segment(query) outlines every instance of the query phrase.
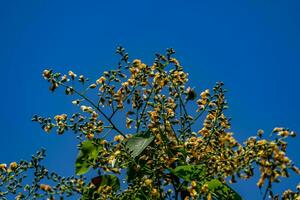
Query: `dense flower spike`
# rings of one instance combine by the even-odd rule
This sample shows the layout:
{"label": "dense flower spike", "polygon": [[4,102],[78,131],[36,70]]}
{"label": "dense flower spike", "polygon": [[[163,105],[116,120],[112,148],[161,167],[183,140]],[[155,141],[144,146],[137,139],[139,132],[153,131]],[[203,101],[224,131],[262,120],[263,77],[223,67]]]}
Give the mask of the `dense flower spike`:
{"label": "dense flower spike", "polygon": [[[76,173],[81,176],[92,168],[98,171],[97,176],[89,184],[74,178],[73,190],[80,194],[83,199],[222,199],[240,199],[239,195],[232,189],[228,185],[253,176],[255,167],[259,168],[260,176],[257,185],[259,189],[265,189],[262,198],[278,199],[280,195],[273,192],[272,186],[283,178],[289,177],[292,171],[299,175],[299,170],[287,156],[287,138],[296,136],[295,132],[285,128],[277,127],[269,134],[265,134],[263,130],[258,130],[257,137],[250,137],[244,143],[240,143],[234,138],[234,134],[230,131],[231,123],[225,112],[228,107],[222,82],[217,83],[214,88],[204,90],[197,95],[194,89],[188,85],[188,73],[184,72],[180,62],[175,58],[173,49],[168,49],[165,55],[156,54],[154,62],[149,66],[139,59],[134,59],[131,63],[125,49],[121,47],[116,50],[121,57],[117,69],[103,72],[95,82],[89,83],[89,79],[81,75],[77,78],[75,72],[69,71],[68,76],[45,69],[42,76],[50,83],[50,90],[54,91],[58,88],[64,88],[66,95],[78,95],[72,102],[79,111],[71,115],[61,114],[54,117],[54,119],[34,116],[32,121],[37,121],[47,133],[56,128],[58,133],[62,134],[70,130],[74,132],[80,141],[78,157],[76,161]],[[16,163],[11,163],[8,168],[5,164],[0,164],[0,173],[15,173],[21,166]],[[52,198],[59,189],[46,184],[40,184],[39,188]],[[299,189],[295,192],[288,190],[281,195],[282,199],[299,199]],[[125,182],[127,187],[121,191],[119,179],[123,178],[122,172],[127,174]],[[80,87],[76,85],[76,81],[80,82]],[[88,92],[96,92],[94,96]],[[17,197],[22,200],[22,195]]]}

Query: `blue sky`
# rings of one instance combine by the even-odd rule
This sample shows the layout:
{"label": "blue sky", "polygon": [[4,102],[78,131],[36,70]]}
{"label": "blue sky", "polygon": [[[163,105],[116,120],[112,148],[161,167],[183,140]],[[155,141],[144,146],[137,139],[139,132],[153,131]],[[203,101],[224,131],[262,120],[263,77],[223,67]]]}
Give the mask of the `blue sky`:
{"label": "blue sky", "polygon": [[[177,55],[186,71],[190,73],[190,84],[201,90],[212,86],[217,81],[223,81],[229,91],[228,96],[230,107],[229,113],[232,118],[232,128],[240,142],[244,140],[261,128],[268,132],[275,126],[284,126],[300,132],[300,95],[298,78],[300,73],[300,1],[263,0],[233,1],[181,1],[177,0],[169,1],[45,1],[38,0],[20,1],[11,1],[1,0],[0,5],[0,70],[1,96],[0,100],[1,110],[1,143],[0,160],[4,162],[29,158],[38,149],[45,146],[48,155],[45,163],[49,168],[57,171],[63,175],[70,175],[74,173],[73,163],[77,154],[76,149],[77,142],[71,133],[59,137],[55,133],[45,134],[38,125],[30,121],[32,114],[51,116],[57,113],[69,113],[74,110],[69,98],[60,93],[51,94],[48,90],[48,85],[41,76],[43,69],[50,67],[58,71],[67,72],[69,69],[96,79],[104,70],[111,69],[116,65],[117,58],[114,54],[116,46],[122,44],[133,57],[141,58],[146,62],[150,63],[155,52],[162,52],[169,47],[175,48]],[[233,186],[247,199],[260,199],[261,195],[255,184],[258,179],[255,178],[248,182],[241,182]],[[298,138],[291,141],[288,148],[291,158],[300,166],[299,148],[300,142]],[[291,187],[294,189],[300,178],[295,176],[290,180],[283,182],[278,191]]]}

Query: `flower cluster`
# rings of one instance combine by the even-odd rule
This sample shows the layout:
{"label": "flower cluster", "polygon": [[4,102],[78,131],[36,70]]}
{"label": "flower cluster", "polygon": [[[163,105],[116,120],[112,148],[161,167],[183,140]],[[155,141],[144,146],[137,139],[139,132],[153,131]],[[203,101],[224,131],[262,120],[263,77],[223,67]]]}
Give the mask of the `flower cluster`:
{"label": "flower cluster", "polygon": [[[74,132],[80,140],[78,147],[79,151],[75,166],[77,175],[85,174],[91,169],[97,170],[97,176],[88,183],[82,183],[79,179],[74,182],[75,191],[79,191],[83,199],[202,199],[242,199],[229,185],[254,176],[255,167],[260,170],[260,176],[257,185],[259,189],[265,189],[263,198],[269,197],[274,200],[280,196],[272,190],[273,184],[278,182],[282,178],[289,177],[292,171],[299,175],[299,170],[287,155],[287,138],[296,136],[295,132],[285,128],[275,128],[269,137],[265,137],[264,131],[259,130],[256,137],[250,137],[243,143],[238,142],[230,130],[231,124],[230,119],[226,113],[228,106],[225,96],[226,91],[222,82],[218,82],[213,89],[206,89],[198,94],[188,84],[188,75],[175,57],[173,49],[168,49],[166,55],[156,54],[154,61],[150,66],[139,59],[134,59],[131,63],[127,54],[121,46],[117,51],[121,58],[117,69],[103,72],[95,82],[89,83],[89,79],[70,71],[66,74],[55,73],[51,69],[43,71],[43,76],[50,84],[50,90],[54,91],[58,88],[63,88],[66,95],[77,95],[71,103],[77,107],[78,112],[70,115],[62,114],[55,116],[54,119],[34,116],[32,121],[37,121],[47,133],[56,128],[58,135],[70,130]],[[282,194],[282,199],[299,199],[299,193],[288,190]],[[44,192],[54,195],[57,188],[43,183],[38,186]],[[8,166],[0,164],[0,171],[15,171],[19,165],[15,163]],[[125,184],[121,191],[120,179],[124,178],[126,173]],[[93,90],[97,95],[92,95]]]}

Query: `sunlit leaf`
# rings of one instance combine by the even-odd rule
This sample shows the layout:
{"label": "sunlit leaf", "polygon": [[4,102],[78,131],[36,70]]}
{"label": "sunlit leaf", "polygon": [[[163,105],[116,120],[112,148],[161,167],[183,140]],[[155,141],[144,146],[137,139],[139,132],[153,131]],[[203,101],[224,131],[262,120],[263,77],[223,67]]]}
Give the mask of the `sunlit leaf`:
{"label": "sunlit leaf", "polygon": [[81,175],[87,173],[92,166],[92,165],[97,157],[99,152],[102,150],[102,146],[94,144],[93,141],[87,140],[83,142],[82,142],[79,149],[80,150],[75,163],[75,169],[76,175]]}

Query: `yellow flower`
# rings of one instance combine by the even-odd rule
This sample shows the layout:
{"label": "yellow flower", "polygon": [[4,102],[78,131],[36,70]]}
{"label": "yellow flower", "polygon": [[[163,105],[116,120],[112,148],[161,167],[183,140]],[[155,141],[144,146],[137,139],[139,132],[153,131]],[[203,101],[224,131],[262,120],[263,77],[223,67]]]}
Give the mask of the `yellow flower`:
{"label": "yellow flower", "polygon": [[133,65],[136,66],[140,65],[141,64],[141,60],[137,59],[133,60]]}
{"label": "yellow flower", "polygon": [[45,184],[41,184],[40,187],[40,189],[47,192],[51,192],[52,190],[51,186]]}
{"label": "yellow flower", "polygon": [[117,108],[119,109],[123,109],[124,105],[123,107],[123,101],[121,99],[119,102],[118,100]]}
{"label": "yellow flower", "polygon": [[96,88],[96,84],[92,84],[88,87],[92,89]]}
{"label": "yellow flower", "polygon": [[140,70],[139,69],[134,67],[130,67],[129,70],[131,73],[134,78]]}
{"label": "yellow flower", "polygon": [[285,130],[281,131],[279,131],[277,135],[283,137],[287,137],[289,135],[289,131]]}
{"label": "yellow flower", "polygon": [[[153,72],[157,67],[157,63],[155,63],[150,67]],[[153,74],[152,73],[152,75],[153,75]]]}
{"label": "yellow flower", "polygon": [[132,125],[133,120],[127,117],[126,118],[126,128],[131,128],[131,123]]}
{"label": "yellow flower", "polygon": [[197,183],[196,181],[192,181],[191,184],[192,187],[196,187]]}
{"label": "yellow flower", "polygon": [[256,143],[259,145],[264,145],[268,142],[265,140],[260,140]]}
{"label": "yellow flower", "polygon": [[153,181],[154,180],[148,179],[147,179],[144,181],[146,186],[151,186]]}
{"label": "yellow flower", "polygon": [[111,155],[108,160],[108,163],[112,165],[114,165],[116,161],[116,159],[115,155]]}
{"label": "yellow flower", "polygon": [[286,163],[290,163],[291,162],[289,158],[285,156],[283,159],[283,162]]}
{"label": "yellow flower", "polygon": [[56,115],[54,118],[55,120],[59,122],[60,121],[65,121],[67,119],[67,115],[66,114],[62,114],[60,115]]}
{"label": "yellow flower", "polygon": [[125,88],[128,88],[129,84],[128,82],[124,82],[123,84],[122,82],[122,86]]}
{"label": "yellow flower", "polygon": [[114,152],[115,157],[116,156],[122,153],[121,152],[120,150],[116,150],[118,151]]}
{"label": "yellow flower", "polygon": [[73,71],[69,71],[68,74],[72,79],[73,81],[77,76]]}
{"label": "yellow flower", "polygon": [[258,182],[257,181],[257,185],[260,189],[261,188],[265,181],[266,175],[264,174],[262,174]]}
{"label": "yellow flower", "polygon": [[106,80],[107,79],[103,76],[102,76],[95,82],[98,84],[103,84]]}
{"label": "yellow flower", "polygon": [[103,126],[101,125],[99,125],[96,130],[99,134],[100,133],[103,131]]}
{"label": "yellow flower", "polygon": [[49,70],[44,70],[43,72],[43,76],[45,79],[49,79],[51,75],[51,71]]}
{"label": "yellow flower", "polygon": [[111,168],[111,170],[114,174],[115,173],[119,174],[120,172],[120,168]]}
{"label": "yellow flower", "polygon": [[121,135],[118,135],[114,137],[114,141],[119,142],[123,140],[125,138]]}
{"label": "yellow flower", "polygon": [[5,163],[1,163],[3,164],[0,164],[0,170],[6,171],[7,165]]}
{"label": "yellow flower", "polygon": [[196,197],[198,194],[196,190],[195,189],[191,189],[190,191],[190,195],[193,197]]}
{"label": "yellow flower", "polygon": [[9,169],[12,169],[10,170],[15,171],[16,170],[18,166],[16,162],[12,162],[11,164],[10,162]]}
{"label": "yellow flower", "polygon": [[280,127],[275,127],[273,130],[273,132],[279,132],[284,130],[284,128]]}
{"label": "yellow flower", "polygon": [[133,86],[136,85],[136,80],[134,78],[130,78],[129,80],[128,78],[128,83]]}
{"label": "yellow flower", "polygon": [[158,120],[159,116],[157,111],[148,111],[148,115],[149,114],[152,121],[155,122]]}
{"label": "yellow flower", "polygon": [[154,196],[158,196],[159,194],[158,190],[155,188],[153,188],[151,192],[152,195]]}
{"label": "yellow flower", "polygon": [[170,117],[174,117],[175,115],[174,110],[170,108],[168,108],[167,111],[168,116]]}
{"label": "yellow flower", "polygon": [[86,135],[87,139],[92,140],[94,138],[94,134],[92,133],[90,133]]}
{"label": "yellow flower", "polygon": [[63,75],[61,78],[61,82],[65,82],[68,81],[67,75]]}
{"label": "yellow flower", "polygon": [[105,140],[103,140],[99,143],[102,145],[106,145],[107,143],[107,141]]}
{"label": "yellow flower", "polygon": [[138,64],[138,69],[140,69],[141,70],[146,68],[147,67],[146,64],[142,63],[139,65]]}
{"label": "yellow flower", "polygon": [[207,193],[208,191],[208,184],[203,184],[203,186],[201,188],[201,192],[203,193]]}
{"label": "yellow flower", "polygon": [[210,192],[207,196],[207,200],[212,200],[212,197]]}
{"label": "yellow flower", "polygon": [[79,82],[83,82],[82,83],[86,80],[85,79],[83,75],[80,75],[79,78]]}
{"label": "yellow flower", "polygon": [[96,119],[98,118],[99,114],[95,111],[94,110],[91,114],[91,118]]}
{"label": "yellow flower", "polygon": [[175,58],[170,58],[170,62],[173,63],[178,66],[180,65],[179,61]]}
{"label": "yellow flower", "polygon": [[200,95],[202,99],[206,99],[210,93],[209,89],[206,89],[205,91],[200,94]]}
{"label": "yellow flower", "polygon": [[93,112],[93,108],[92,107],[88,107],[88,106],[83,105],[79,108],[84,112],[87,112],[92,113]]}

